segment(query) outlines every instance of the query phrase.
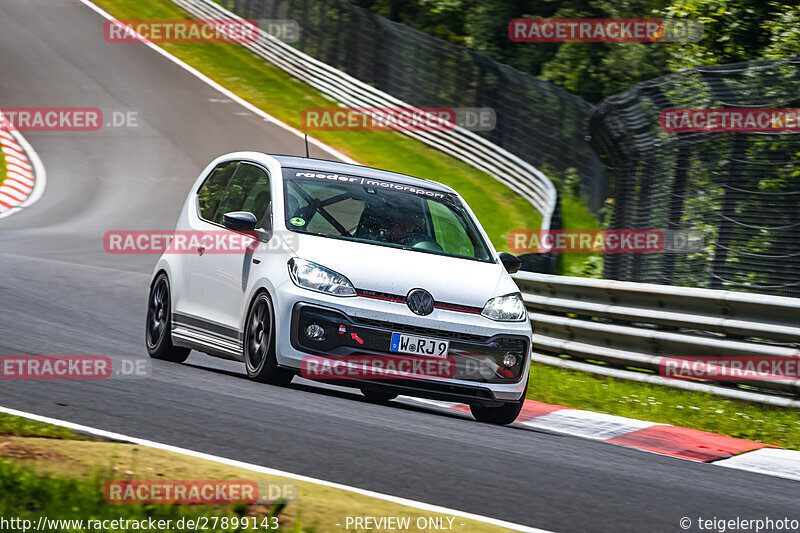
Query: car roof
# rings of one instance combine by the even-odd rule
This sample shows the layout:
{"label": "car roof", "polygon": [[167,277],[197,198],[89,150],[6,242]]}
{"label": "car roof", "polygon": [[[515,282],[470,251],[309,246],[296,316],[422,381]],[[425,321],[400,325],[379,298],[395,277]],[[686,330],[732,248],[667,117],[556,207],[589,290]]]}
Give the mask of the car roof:
{"label": "car roof", "polygon": [[291,156],[273,155],[282,167],[323,172],[330,172],[354,175],[360,177],[379,179],[397,183],[425,188],[442,192],[455,193],[453,189],[445,185],[429,180],[392,172],[359,165],[309,158]]}

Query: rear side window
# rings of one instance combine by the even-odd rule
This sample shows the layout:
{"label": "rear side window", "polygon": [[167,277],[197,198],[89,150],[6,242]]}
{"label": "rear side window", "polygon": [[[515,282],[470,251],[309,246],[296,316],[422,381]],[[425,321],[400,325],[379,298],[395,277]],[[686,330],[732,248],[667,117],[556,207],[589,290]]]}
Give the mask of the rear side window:
{"label": "rear side window", "polygon": [[234,161],[222,163],[216,167],[202,185],[198,193],[198,199],[200,215],[204,219],[210,221],[214,220],[215,215],[230,180],[240,163]]}
{"label": "rear side window", "polygon": [[241,163],[234,175],[223,195],[212,221],[222,225],[224,214],[233,211],[248,211],[254,214],[258,220],[257,227],[262,228],[269,217],[271,200],[269,176],[265,170],[257,166],[245,163]]}

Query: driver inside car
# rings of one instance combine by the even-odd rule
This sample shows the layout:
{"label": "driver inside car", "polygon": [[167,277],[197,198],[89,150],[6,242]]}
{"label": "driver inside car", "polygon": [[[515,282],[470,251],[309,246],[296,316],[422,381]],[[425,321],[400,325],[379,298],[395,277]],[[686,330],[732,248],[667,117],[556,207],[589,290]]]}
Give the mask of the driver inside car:
{"label": "driver inside car", "polygon": [[424,227],[421,220],[416,216],[412,216],[399,210],[395,210],[393,219],[387,235],[387,242],[400,245],[412,245],[416,243],[410,241],[409,237],[416,236],[425,235]]}

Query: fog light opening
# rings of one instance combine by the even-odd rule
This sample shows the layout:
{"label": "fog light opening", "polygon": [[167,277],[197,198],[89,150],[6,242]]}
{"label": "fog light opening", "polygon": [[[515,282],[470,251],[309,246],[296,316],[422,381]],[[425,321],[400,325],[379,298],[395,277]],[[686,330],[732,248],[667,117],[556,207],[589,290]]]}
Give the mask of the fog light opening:
{"label": "fog light opening", "polygon": [[516,354],[508,352],[504,355],[502,361],[503,365],[507,368],[512,368],[516,366],[519,362],[519,358]]}
{"label": "fog light opening", "polygon": [[305,332],[306,336],[311,340],[318,341],[324,341],[326,336],[325,335],[325,331],[323,327],[317,324],[312,324],[306,327]]}

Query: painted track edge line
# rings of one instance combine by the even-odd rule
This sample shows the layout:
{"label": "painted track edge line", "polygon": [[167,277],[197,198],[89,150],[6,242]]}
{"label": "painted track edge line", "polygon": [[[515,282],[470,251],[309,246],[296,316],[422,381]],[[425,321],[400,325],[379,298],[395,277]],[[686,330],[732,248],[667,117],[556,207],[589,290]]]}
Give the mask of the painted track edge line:
{"label": "painted track edge line", "polygon": [[[258,116],[303,139],[305,133],[271,115],[233,92],[162,48],[140,36],[144,42],[142,43],[213,88]],[[309,143],[314,145],[343,162],[358,165],[363,165],[328,145],[308,134]],[[78,0],[83,4],[110,21],[118,20],[107,12],[89,0]]]}
{"label": "painted track edge line", "polygon": [[35,414],[0,406],[0,413],[16,416],[73,430],[105,438],[175,453],[268,475],[285,477],[297,481],[306,482],[335,489],[342,490],[424,511],[455,516],[465,519],[527,533],[554,533],[549,531],[457,510],[350,486],[235,460],[148,440]]}

